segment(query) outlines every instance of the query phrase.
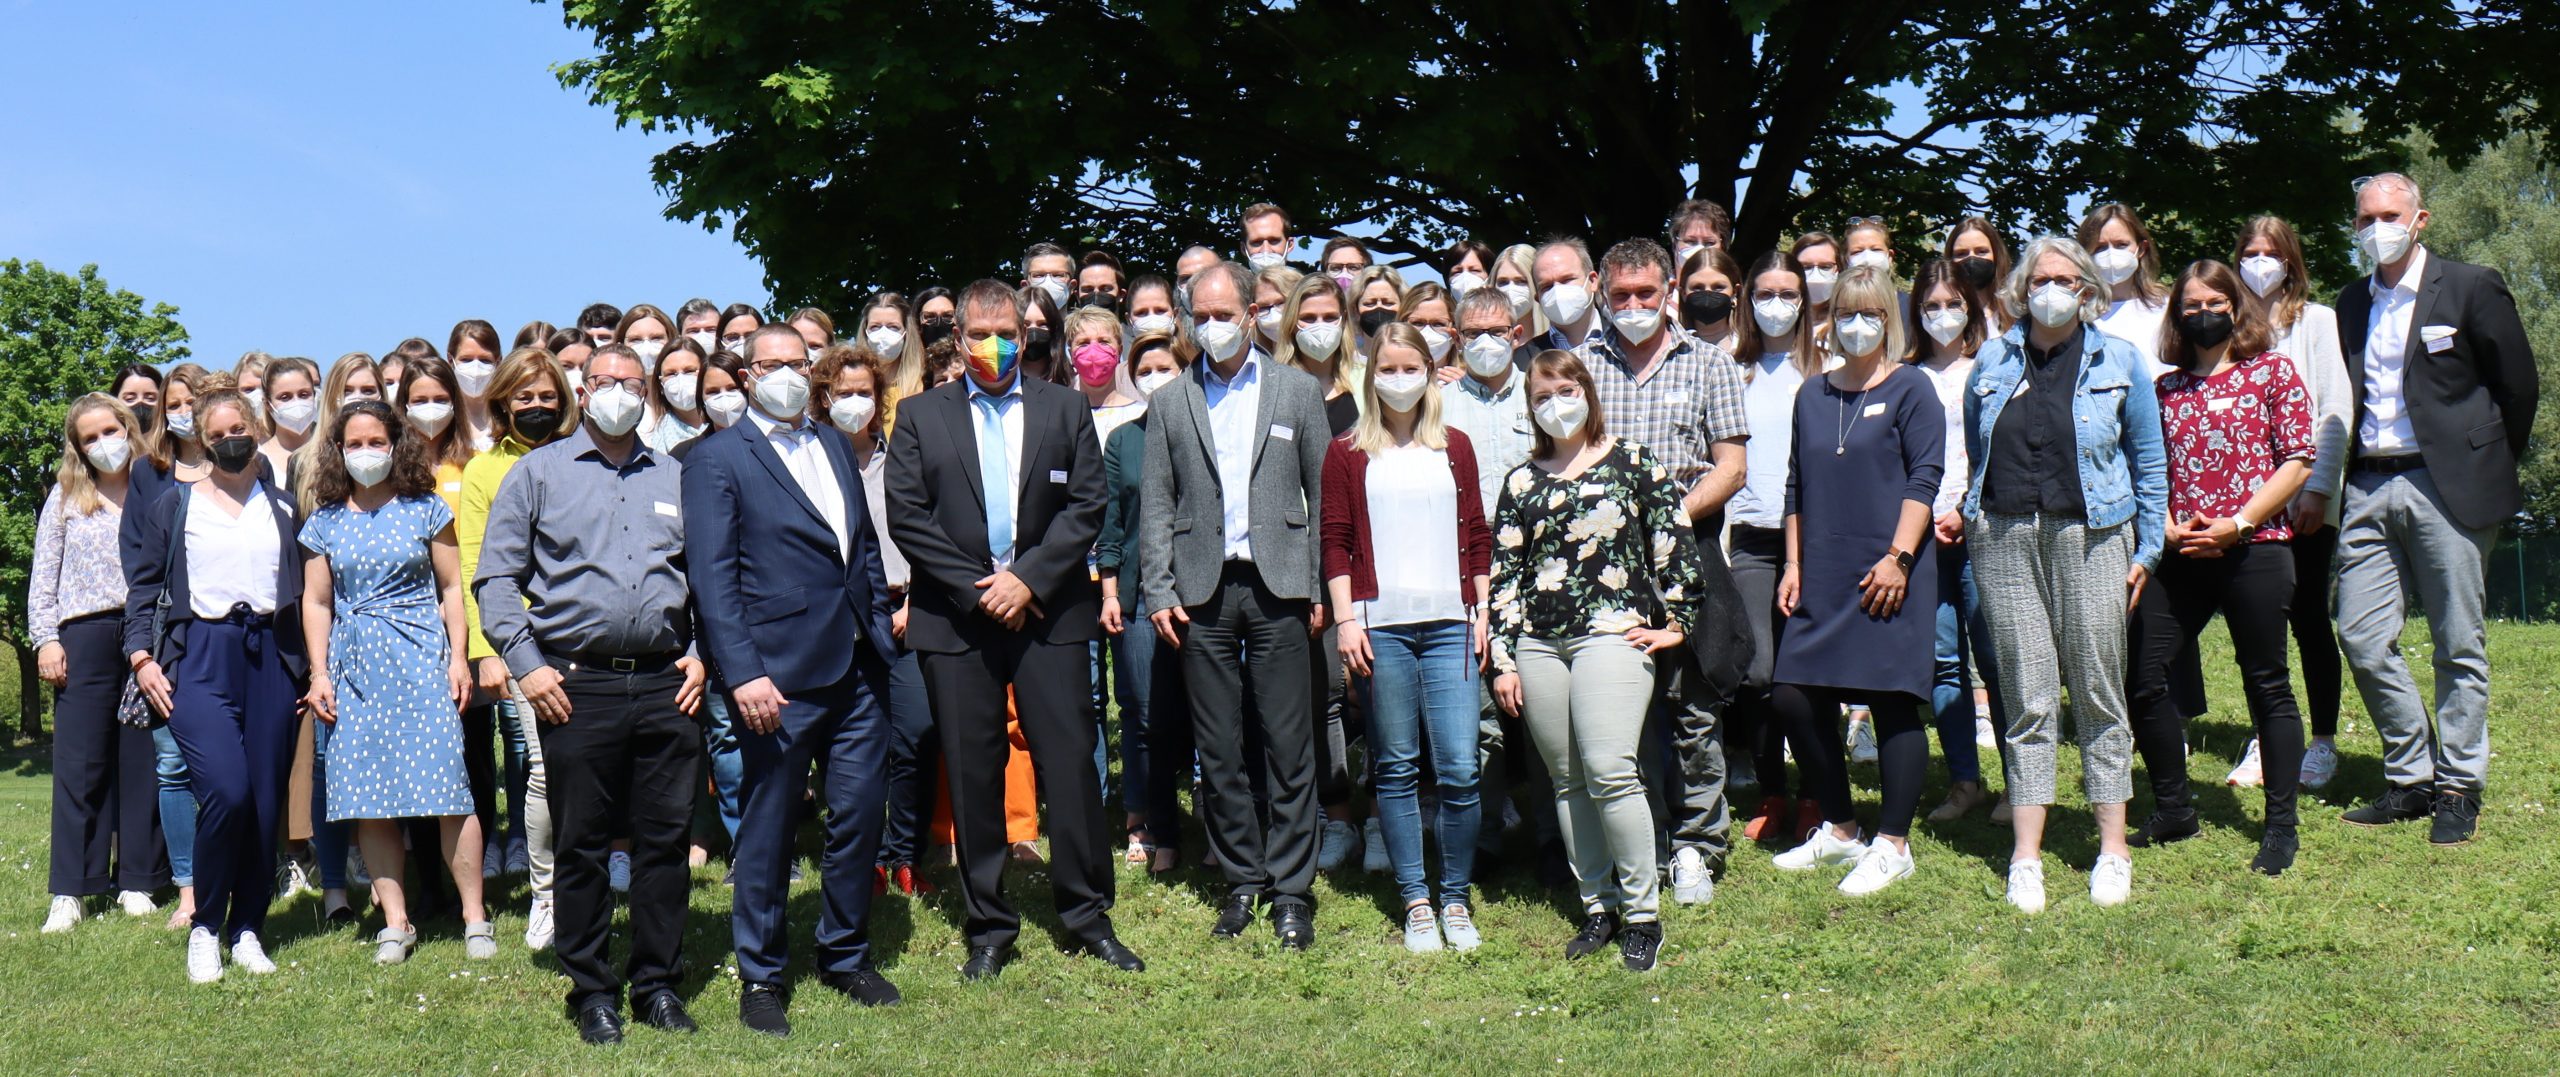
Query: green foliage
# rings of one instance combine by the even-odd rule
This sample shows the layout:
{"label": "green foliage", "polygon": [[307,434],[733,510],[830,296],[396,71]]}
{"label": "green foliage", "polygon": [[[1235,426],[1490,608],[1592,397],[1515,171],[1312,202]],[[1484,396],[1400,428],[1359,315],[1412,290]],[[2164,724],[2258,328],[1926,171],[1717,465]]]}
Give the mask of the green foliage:
{"label": "green foliage", "polygon": [[169,303],[147,304],[140,296],[108,286],[92,264],[81,267],[76,276],[49,269],[42,262],[0,261],[0,634],[23,645],[26,640],[26,597],[36,521],[61,453],[61,425],[69,403],[86,393],[105,390],[114,371],[134,361],[165,365],[188,358],[187,335]]}
{"label": "green foliage", "polygon": [[[2424,125],[2456,160],[2505,136],[2513,119],[2546,131],[2552,93],[2560,23],[2526,15],[2532,0],[2371,4],[2363,0],[2156,0],[2142,4],[1903,0],[1858,5],[1772,0],[1369,4],[1351,0],[938,0],[900,5],[844,0],[562,0],[565,22],[592,35],[596,52],[557,71],[624,123],[690,135],[654,162],[672,217],[730,231],[765,267],[777,304],[849,308],[872,286],[967,279],[1014,263],[1028,238],[1099,245],[1161,267],[1185,244],[1233,245],[1241,205],[1269,198],[1295,214],[1299,235],[1369,232],[1392,260],[1423,259],[1464,235],[1500,242],[1571,232],[1600,243],[1662,232],[1665,210],[1689,194],[1739,205],[1738,250],[1764,250],[1786,233],[1880,211],[1896,222],[1909,253],[1965,211],[1984,211],[2019,232],[2065,229],[2074,198],[2122,199],[2147,209],[2168,252],[2225,252],[2239,220],[2262,211],[2318,223],[2347,216],[2346,179],[2398,164],[2397,133]],[[2314,271],[2326,279],[2349,271],[2345,237],[2312,229]]]}

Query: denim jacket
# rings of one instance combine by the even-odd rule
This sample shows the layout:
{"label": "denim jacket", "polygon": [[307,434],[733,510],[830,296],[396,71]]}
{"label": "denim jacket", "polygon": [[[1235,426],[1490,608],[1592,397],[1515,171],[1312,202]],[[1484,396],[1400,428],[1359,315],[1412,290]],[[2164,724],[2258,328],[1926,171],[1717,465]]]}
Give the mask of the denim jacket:
{"label": "denim jacket", "polygon": [[[2164,548],[2168,495],[2167,460],[2156,392],[2145,361],[2131,344],[2084,324],[2080,336],[2085,348],[2073,399],[2079,470],[2088,527],[2109,529],[2131,519],[2135,525],[2134,564],[2155,571]],[[1979,519],[1984,472],[1991,455],[1987,447],[2000,414],[2021,383],[2026,365],[2024,321],[1981,349],[1965,395],[1965,433],[1972,469],[1962,512],[1968,520]]]}

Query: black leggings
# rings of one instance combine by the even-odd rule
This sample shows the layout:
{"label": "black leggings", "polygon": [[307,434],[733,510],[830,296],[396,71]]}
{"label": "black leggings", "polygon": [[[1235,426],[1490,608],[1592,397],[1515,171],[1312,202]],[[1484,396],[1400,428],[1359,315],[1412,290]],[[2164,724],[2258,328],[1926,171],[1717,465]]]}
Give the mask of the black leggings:
{"label": "black leggings", "polygon": [[2199,559],[2168,553],[2160,570],[2146,582],[2139,604],[2129,617],[2128,652],[2132,666],[2128,676],[2133,732],[2153,790],[2157,814],[2179,818],[2193,813],[2187,774],[2185,726],[2171,688],[2170,671],[2176,652],[2195,638],[2219,610],[2229,628],[2260,747],[2268,825],[2296,826],[2295,803],[2304,746],[2303,726],[2290,686],[2285,637],[2294,587],[2293,552],[2281,541],[2236,546],[2219,558]]}
{"label": "black leggings", "polygon": [[2341,655],[2331,611],[2332,567],[2338,539],[2336,527],[2325,527],[2311,536],[2297,535],[2291,542],[2296,577],[2289,623],[2299,652],[2311,735],[2318,737],[2335,737],[2338,728],[2343,674]]}
{"label": "black leggings", "polygon": [[1819,802],[1825,822],[1854,823],[1855,813],[1847,771],[1841,707],[1853,695],[1868,706],[1874,720],[1883,779],[1883,794],[1876,833],[1893,838],[1907,837],[1928,767],[1929,743],[1919,698],[1894,692],[1858,691],[1781,683],[1771,689],[1771,705],[1794,747],[1803,792]]}

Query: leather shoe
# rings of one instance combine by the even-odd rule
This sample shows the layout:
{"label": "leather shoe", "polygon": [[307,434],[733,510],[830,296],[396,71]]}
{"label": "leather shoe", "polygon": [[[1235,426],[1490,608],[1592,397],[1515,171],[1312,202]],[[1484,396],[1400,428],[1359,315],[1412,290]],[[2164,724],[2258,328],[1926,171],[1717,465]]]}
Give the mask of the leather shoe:
{"label": "leather shoe", "polygon": [[1252,922],[1255,916],[1255,898],[1249,894],[1237,894],[1229,897],[1222,906],[1217,920],[1212,929],[1212,936],[1222,938],[1238,938]]}
{"label": "leather shoe", "polygon": [[608,1045],[622,1043],[624,1026],[615,1001],[608,999],[597,999],[579,1007],[575,1019],[580,1037],[585,1043],[592,1045]]}
{"label": "leather shoe", "polygon": [[752,982],[744,985],[740,998],[740,1019],[742,1024],[750,1030],[778,1038],[787,1037],[791,1030],[787,1015],[787,998],[780,986],[770,983]]}
{"label": "leather shoe", "polygon": [[892,871],[892,884],[895,889],[909,897],[933,893],[935,888],[921,878],[912,864],[901,864]]}
{"label": "leather shoe", "polygon": [[1107,936],[1084,943],[1077,952],[1097,958],[1119,970],[1126,972],[1143,972],[1146,967],[1143,960],[1114,936]]}
{"label": "leather shoe", "polygon": [[864,968],[850,973],[831,973],[823,977],[823,982],[829,987],[868,1007],[894,1006],[900,1003],[902,996],[898,989],[874,969]]}
{"label": "leather shoe", "polygon": [[1300,951],[1309,950],[1314,940],[1314,933],[1311,912],[1305,905],[1290,904],[1277,907],[1273,915],[1274,933],[1284,948]]}
{"label": "leather shoe", "polygon": [[1005,966],[1011,963],[1016,955],[1015,947],[1010,944],[973,946],[969,948],[969,957],[959,971],[964,979],[975,981],[991,980],[997,977]]}
{"label": "leather shoe", "polygon": [[670,989],[653,993],[648,999],[633,1007],[638,1020],[655,1028],[672,1033],[691,1034],[698,1031],[698,1026],[690,1017],[677,994]]}
{"label": "leather shoe", "polygon": [[2134,848],[2148,848],[2166,845],[2198,836],[2201,832],[2198,814],[2191,810],[2181,814],[2155,813],[2140,824],[2127,836],[2127,844]]}

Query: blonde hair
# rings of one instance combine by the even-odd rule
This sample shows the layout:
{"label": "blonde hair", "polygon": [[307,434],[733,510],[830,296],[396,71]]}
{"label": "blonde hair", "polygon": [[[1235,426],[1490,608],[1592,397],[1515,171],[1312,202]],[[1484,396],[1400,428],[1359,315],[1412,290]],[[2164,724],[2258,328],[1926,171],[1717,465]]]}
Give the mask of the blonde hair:
{"label": "blonde hair", "polygon": [[1398,308],[1398,321],[1408,321],[1422,304],[1434,301],[1441,302],[1452,324],[1456,322],[1457,300],[1441,283],[1425,281],[1413,285],[1403,291]]}
{"label": "blonde hair", "polygon": [[1289,294],[1283,310],[1282,326],[1274,336],[1272,354],[1279,363],[1305,370],[1309,361],[1300,358],[1295,339],[1300,310],[1306,299],[1328,295],[1335,298],[1340,309],[1342,336],[1334,351],[1324,362],[1331,362],[1329,397],[1335,389],[1348,393],[1358,393],[1358,387],[1349,381],[1348,364],[1344,362],[1345,350],[1351,347],[1355,321],[1350,305],[1341,288],[1328,273],[1306,274]]}
{"label": "blonde hair", "polygon": [[[2169,293],[2160,280],[2161,267],[2152,234],[2132,208],[2121,202],[2108,202],[2092,208],[2079,224],[2074,239],[2086,254],[2097,250],[2100,235],[2107,223],[2120,223],[2127,229],[2137,249],[2137,269],[2132,279],[2137,297],[2145,303],[2163,303]],[[2112,291],[2102,276],[2093,276],[2088,279],[2104,294]]]}
{"label": "blonde hair", "polygon": [[[1881,308],[1884,334],[1879,355],[1882,360],[1897,360],[1908,353],[1909,340],[1902,312],[1902,300],[1890,270],[1873,267],[1854,267],[1842,274],[1832,297],[1829,316],[1836,320],[1844,310],[1872,307]],[[1834,331],[1826,335],[1826,349],[1840,355],[1839,333]]]}
{"label": "blonde hair", "polygon": [[[337,427],[337,419],[349,384],[357,373],[371,373],[376,380],[378,399],[388,402],[392,394],[382,383],[379,367],[371,354],[358,351],[340,356],[331,366],[316,395],[317,415],[311,436],[292,454],[293,496],[302,515],[307,516],[318,508],[316,482],[324,468],[322,458],[323,444]],[[335,452],[334,446],[328,446],[328,451]]]}
{"label": "blonde hair", "polygon": [[514,349],[499,363],[489,382],[485,398],[489,403],[490,419],[494,436],[513,439],[529,448],[534,447],[515,432],[512,407],[508,403],[515,393],[538,377],[549,377],[560,394],[561,432],[575,428],[581,420],[576,392],[566,372],[549,351],[539,347],[528,346]]}
{"label": "blonde hair", "polygon": [[1347,320],[1356,320],[1356,307],[1371,285],[1380,281],[1387,283],[1395,294],[1397,303],[1400,304],[1405,287],[1400,273],[1391,266],[1381,265],[1371,265],[1361,270],[1355,278],[1351,289],[1345,300]]}
{"label": "blonde hair", "polygon": [[1088,327],[1099,324],[1108,326],[1116,348],[1126,346],[1127,333],[1118,316],[1108,309],[1100,307],[1079,307],[1071,310],[1064,316],[1062,330],[1052,348],[1063,349],[1062,354],[1072,354],[1072,349],[1068,345]]}
{"label": "blonde hair", "polygon": [[106,508],[106,500],[97,487],[97,472],[78,443],[78,424],[83,416],[101,410],[109,412],[125,432],[130,446],[138,452],[140,445],[137,418],[129,408],[113,396],[93,392],[80,397],[67,409],[63,422],[63,449],[56,471],[64,505],[70,515],[84,517]]}
{"label": "blonde hair", "polygon": [[[1376,340],[1379,352],[1390,346],[1411,349],[1421,356],[1425,367],[1423,396],[1416,407],[1414,442],[1432,450],[1446,450],[1448,441],[1442,415],[1442,400],[1436,377],[1429,373],[1432,365],[1428,344],[1419,329],[1400,320],[1382,327]],[[1375,387],[1380,362],[1375,360],[1365,365],[1359,389],[1361,407],[1359,417],[1350,435],[1353,449],[1371,455],[1394,445],[1386,426],[1386,412]]]}
{"label": "blonde hair", "polygon": [[[1517,243],[1503,249],[1497,257],[1498,261],[1510,264],[1530,287],[1532,292],[1525,319],[1533,339],[1543,337],[1551,330],[1540,306],[1535,300],[1535,277],[1534,266],[1537,246],[1525,243]],[[1492,286],[1497,275],[1488,268],[1488,287]]]}

